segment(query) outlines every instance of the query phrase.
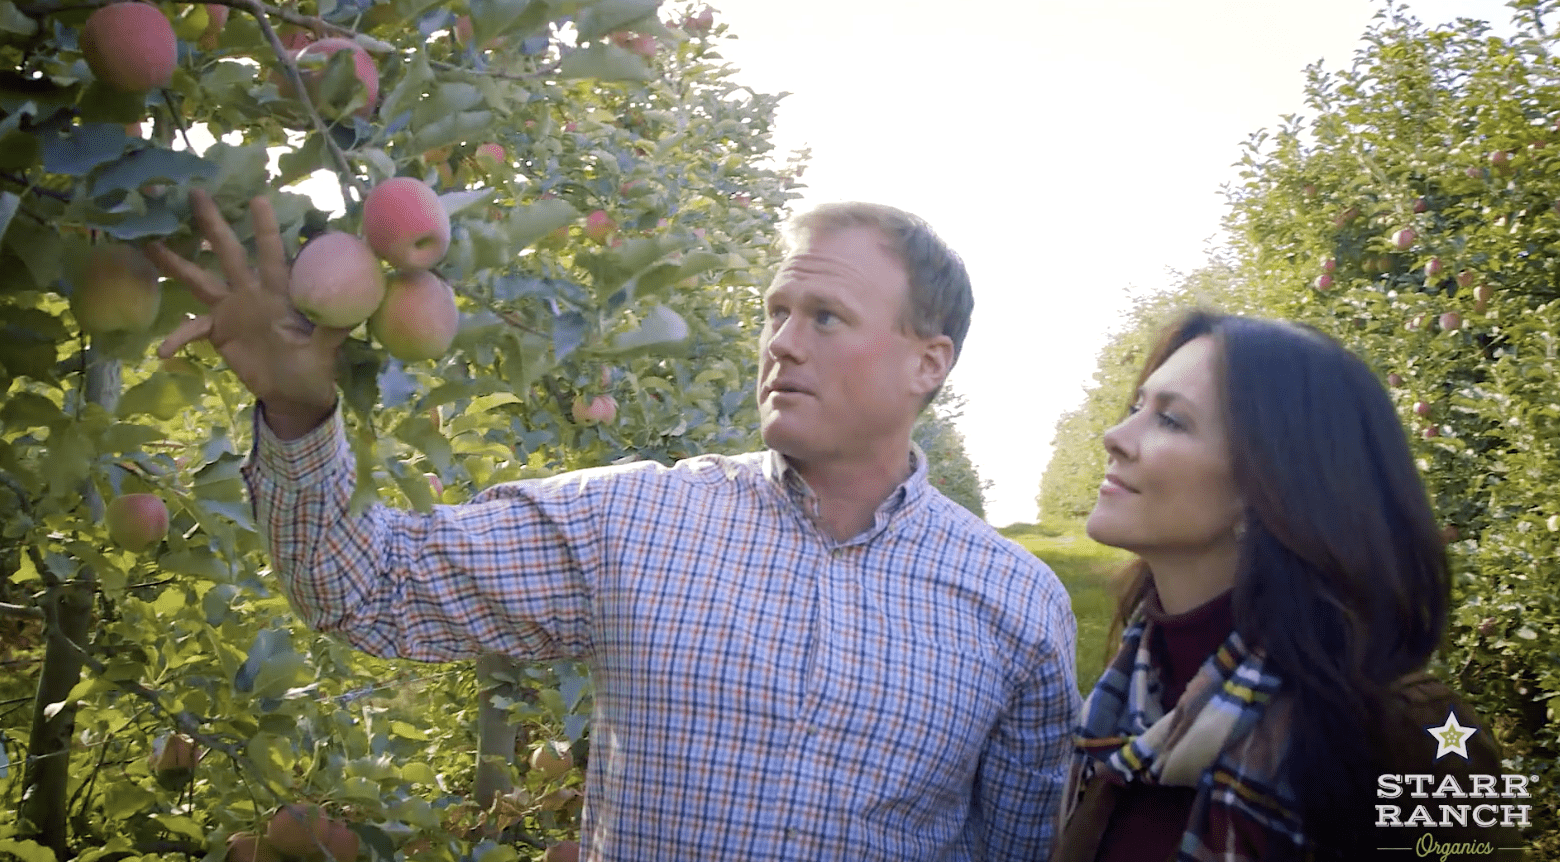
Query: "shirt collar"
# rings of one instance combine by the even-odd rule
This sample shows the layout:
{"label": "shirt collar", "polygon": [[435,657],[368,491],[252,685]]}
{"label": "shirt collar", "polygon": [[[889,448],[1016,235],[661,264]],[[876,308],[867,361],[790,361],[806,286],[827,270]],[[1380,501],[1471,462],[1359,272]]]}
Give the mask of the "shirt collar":
{"label": "shirt collar", "polygon": [[[892,516],[906,508],[924,494],[928,484],[928,464],[923,450],[912,440],[908,457],[911,470],[909,476],[895,488],[875,511],[873,525],[864,535],[872,535],[881,530]],[[820,500],[786,456],[770,448],[764,463],[764,477],[782,489],[790,501],[796,505],[813,524],[820,522]]]}

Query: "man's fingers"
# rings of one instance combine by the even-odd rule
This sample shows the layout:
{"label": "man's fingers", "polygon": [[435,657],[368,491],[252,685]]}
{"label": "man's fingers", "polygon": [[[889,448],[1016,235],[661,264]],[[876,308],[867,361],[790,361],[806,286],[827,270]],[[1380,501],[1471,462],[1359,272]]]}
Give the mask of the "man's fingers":
{"label": "man's fingers", "polygon": [[158,356],[163,359],[171,358],[186,345],[198,340],[209,338],[212,332],[213,324],[211,315],[201,315],[193,319],[186,321],[174,330],[159,346]]}
{"label": "man's fingers", "polygon": [[316,325],[310,336],[311,340],[317,344],[333,351],[341,345],[348,337],[353,329]]}
{"label": "man's fingers", "polygon": [[202,268],[168,249],[163,243],[154,241],[145,245],[143,250],[149,260],[155,264],[165,277],[182,282],[188,286],[197,298],[208,306],[214,305],[227,295],[227,289]]}
{"label": "man's fingers", "polygon": [[250,202],[250,212],[254,230],[262,290],[285,295],[288,287],[289,271],[283,242],[273,208],[268,198],[259,195]]}
{"label": "man's fingers", "polygon": [[199,188],[190,192],[190,202],[195,221],[201,232],[216,254],[230,285],[236,286],[244,284],[253,278],[247,252],[209,194]]}

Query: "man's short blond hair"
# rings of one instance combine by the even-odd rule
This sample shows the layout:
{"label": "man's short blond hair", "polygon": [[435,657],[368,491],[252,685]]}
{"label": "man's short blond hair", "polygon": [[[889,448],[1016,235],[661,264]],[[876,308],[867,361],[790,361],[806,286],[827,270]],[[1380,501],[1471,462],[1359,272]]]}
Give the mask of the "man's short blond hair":
{"label": "man's short blond hair", "polygon": [[851,201],[824,204],[791,217],[784,226],[783,237],[787,251],[792,251],[808,238],[860,226],[874,227],[883,235],[887,248],[904,266],[908,276],[909,292],[903,315],[905,328],[921,337],[948,336],[953,344],[953,359],[956,363],[969,327],[974,303],[970,280],[962,259],[920,217],[888,205]]}

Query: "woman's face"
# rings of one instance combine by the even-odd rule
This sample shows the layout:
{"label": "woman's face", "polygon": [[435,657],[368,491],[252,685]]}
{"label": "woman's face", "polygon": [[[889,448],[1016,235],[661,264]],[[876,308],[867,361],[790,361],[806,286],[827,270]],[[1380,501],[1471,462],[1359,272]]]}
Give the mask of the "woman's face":
{"label": "woman's face", "polygon": [[1178,348],[1143,384],[1130,415],[1106,432],[1103,439],[1108,455],[1107,474],[1085,527],[1089,536],[1103,544],[1124,548],[1146,558],[1169,553],[1181,558],[1227,549],[1235,543],[1234,529],[1244,510],[1233,477],[1229,444],[1225,429],[1225,404],[1217,383],[1218,346],[1211,336],[1201,336]]}

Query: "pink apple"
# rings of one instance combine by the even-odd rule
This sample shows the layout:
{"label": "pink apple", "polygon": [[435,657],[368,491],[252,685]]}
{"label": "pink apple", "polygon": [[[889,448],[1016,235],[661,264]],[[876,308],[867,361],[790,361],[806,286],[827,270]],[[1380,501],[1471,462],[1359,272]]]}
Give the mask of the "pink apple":
{"label": "pink apple", "polygon": [[1422,400],[1416,402],[1413,406],[1414,413],[1422,417],[1426,417],[1430,415],[1432,408],[1428,402]]}
{"label": "pink apple", "polygon": [[385,296],[385,279],[379,263],[370,248],[355,235],[332,230],[317,237],[304,246],[293,264],[288,292],[294,305],[313,322],[329,327],[351,328],[369,318],[380,305]]}
{"label": "pink apple", "polygon": [[1389,386],[1396,387],[1401,387],[1405,379],[1399,374],[1395,372],[1387,375],[1387,382]]}
{"label": "pink apple", "polygon": [[1476,275],[1471,271],[1467,270],[1462,270],[1456,277],[1456,283],[1461,288],[1466,288],[1473,284]]}
{"label": "pink apple", "polygon": [[1330,290],[1333,284],[1333,279],[1331,275],[1324,274],[1319,276],[1315,280],[1315,286],[1318,291],[1325,291]]}
{"label": "pink apple", "polygon": [[1434,278],[1440,275],[1444,268],[1444,266],[1439,258],[1433,258],[1425,265],[1425,274],[1427,278]]}
{"label": "pink apple", "polygon": [[584,230],[585,235],[596,242],[604,242],[616,229],[616,224],[607,213],[601,210],[595,210],[587,215]]}
{"label": "pink apple", "polygon": [[410,177],[395,177],[380,183],[371,190],[364,202],[362,221],[365,236],[374,253],[398,269],[428,270],[445,256],[450,242],[450,219],[435,191],[421,180]]}
{"label": "pink apple", "polygon": [[454,294],[450,286],[436,275],[426,270],[399,271],[389,279],[383,301],[369,319],[369,330],[391,355],[406,363],[440,358],[447,353],[459,329],[459,314]]}
{"label": "pink apple", "polygon": [[1413,244],[1417,237],[1417,233],[1411,228],[1403,228],[1395,233],[1392,240],[1395,248],[1400,251],[1409,249]]}
{"label": "pink apple", "polygon": [[1427,210],[1428,206],[1427,200],[1423,196],[1416,199],[1412,210],[1416,213],[1423,213]]}
{"label": "pink apple", "polygon": [[161,542],[168,532],[169,524],[169,514],[165,504],[158,496],[148,493],[134,493],[117,497],[109,502],[105,511],[105,520],[111,540],[116,544],[133,552],[142,552]]}
{"label": "pink apple", "polygon": [[1460,313],[1453,311],[1449,311],[1440,315],[1438,321],[1440,326],[1443,331],[1452,332],[1459,330],[1462,325],[1462,319]]}
{"label": "pink apple", "polygon": [[[308,43],[298,53],[295,58],[300,74],[316,107],[323,113],[338,119],[340,114],[334,107],[320,104],[319,87],[324,77],[324,70],[330,58],[339,51],[351,51],[354,73],[364,92],[364,102],[352,113],[366,118],[372,115],[376,107],[379,93],[379,76],[376,64],[366,49],[351,39],[332,37]],[[278,88],[284,95],[293,95],[291,85],[284,77]]]}
{"label": "pink apple", "polygon": [[177,38],[168,20],[156,5],[136,2],[120,2],[100,7],[88,17],[79,34],[79,46],[87,65],[97,80],[115,90],[130,93],[140,93],[169,86],[177,63]]}

